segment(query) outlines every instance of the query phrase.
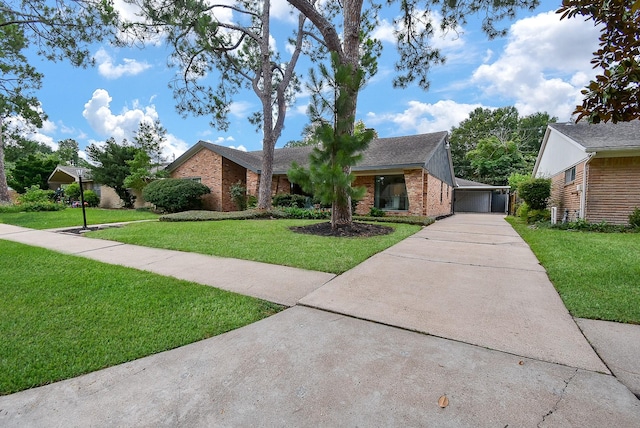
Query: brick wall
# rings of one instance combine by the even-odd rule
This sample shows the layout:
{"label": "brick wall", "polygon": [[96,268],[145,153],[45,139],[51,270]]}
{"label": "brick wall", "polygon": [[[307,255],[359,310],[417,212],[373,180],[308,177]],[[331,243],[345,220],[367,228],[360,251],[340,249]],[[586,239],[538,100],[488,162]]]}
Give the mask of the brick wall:
{"label": "brick wall", "polygon": [[552,177],[551,195],[547,205],[549,208],[554,206],[558,207],[556,220],[559,222],[564,218],[565,213],[568,209],[568,220],[573,221],[579,218],[581,195],[576,186],[583,184],[584,172],[584,162],[576,165],[576,173],[575,180],[565,184],[565,171]]}
{"label": "brick wall", "polygon": [[288,179],[287,175],[274,175],[272,178],[272,195],[283,193],[287,193],[287,194],[291,193],[291,184]]}
{"label": "brick wall", "polygon": [[356,187],[366,187],[366,192],[362,200],[358,201],[356,208],[356,214],[361,215],[368,215],[375,202],[375,176],[371,175],[366,176],[358,176],[355,178],[353,186]]}
{"label": "brick wall", "polygon": [[211,210],[218,211],[222,211],[222,157],[219,155],[207,149],[202,149],[184,163],[175,169],[171,174],[171,178],[200,178],[202,184],[207,185],[211,190],[211,194],[203,196],[204,208]]}
{"label": "brick wall", "polygon": [[425,170],[424,175],[424,180],[426,184],[424,191],[425,206],[421,215],[436,217],[452,214],[452,201],[453,189],[448,184],[429,174]]}
{"label": "brick wall", "polygon": [[404,173],[405,181],[409,203],[409,208],[408,212],[404,212],[401,214],[414,215],[419,216],[424,214],[425,193],[424,189],[426,184],[425,177],[422,169],[417,169],[415,170],[405,170]]}
{"label": "brick wall", "polygon": [[259,187],[260,175],[252,170],[246,169],[246,182],[247,194],[258,197]]}
{"label": "brick wall", "polygon": [[239,209],[231,197],[230,190],[231,186],[239,182],[241,185],[246,187],[246,168],[243,167],[231,161],[226,158],[222,158],[222,211],[236,211]]}
{"label": "brick wall", "polygon": [[615,224],[627,224],[629,215],[636,207],[640,207],[640,156],[634,157],[606,158],[595,158],[588,164],[588,182],[586,198],[586,221],[594,223],[604,221]]}

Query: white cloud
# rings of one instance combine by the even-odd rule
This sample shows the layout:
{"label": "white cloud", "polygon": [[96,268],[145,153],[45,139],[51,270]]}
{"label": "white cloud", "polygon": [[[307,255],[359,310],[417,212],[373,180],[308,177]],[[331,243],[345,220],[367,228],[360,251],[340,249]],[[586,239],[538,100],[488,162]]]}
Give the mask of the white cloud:
{"label": "white cloud", "polygon": [[229,110],[230,114],[236,117],[244,119],[248,117],[249,113],[252,108],[253,104],[247,101],[234,101],[229,106]]}
{"label": "white cloud", "polygon": [[[447,32],[441,31],[442,15],[437,12],[430,12],[427,17],[430,21],[433,28],[433,35],[430,41],[433,48],[445,50],[459,50],[466,44],[461,36],[462,32],[459,26]],[[395,34],[396,26],[391,22],[385,19],[382,19],[374,32],[372,33],[372,37],[381,41],[395,45],[397,42],[397,38]],[[423,10],[417,10],[415,16],[421,16]],[[424,23],[418,26],[418,31],[426,27]],[[401,20],[399,25],[403,25]]]}
{"label": "white cloud", "polygon": [[487,96],[497,96],[514,100],[521,114],[525,115],[541,111],[545,111],[564,120],[568,119],[580,99],[580,90],[595,73],[590,64],[592,53],[597,49],[598,39],[598,31],[590,21],[586,22],[581,19],[568,19],[560,21],[558,15],[552,11],[518,21],[511,26],[508,42],[503,52],[495,62],[483,64],[473,72],[472,83],[480,86]]}
{"label": "white cloud", "polygon": [[382,114],[368,113],[366,120],[367,125],[373,125],[391,123],[395,125],[394,127],[401,133],[426,133],[442,131],[448,131],[453,126],[457,126],[462,120],[466,119],[471,111],[479,107],[484,107],[479,104],[463,104],[448,100],[442,100],[433,104],[416,101],[410,101],[407,108],[402,113],[388,113]]}
{"label": "white cloud", "polygon": [[[113,99],[105,89],[98,89],[94,91],[91,99],[86,103],[84,107],[83,115],[93,130],[106,138],[112,137],[119,142],[126,138],[127,140],[132,141],[141,121],[154,122],[160,118],[153,104],[143,107],[137,99],[133,103],[133,108],[123,108],[121,114],[114,114],[111,110],[110,104]],[[171,134],[166,134],[167,140],[163,145],[163,155],[171,159],[174,155],[177,157],[186,151],[188,147],[187,143]],[[104,142],[90,141],[89,143],[100,145]]]}
{"label": "white cloud", "polygon": [[124,58],[122,64],[113,64],[113,58],[102,48],[95,53],[94,58],[98,64],[98,72],[104,77],[108,79],[116,79],[125,76],[133,76],[143,72],[152,66],[145,62],[139,62],[133,59]]}
{"label": "white cloud", "polygon": [[229,147],[233,149],[239,150],[240,151],[247,152],[247,148],[243,145],[241,145],[235,146],[231,145],[227,147]]}
{"label": "white cloud", "polygon": [[272,0],[271,4],[271,8],[270,15],[275,18],[286,22],[293,23],[297,23],[297,10],[290,5],[286,0]]}

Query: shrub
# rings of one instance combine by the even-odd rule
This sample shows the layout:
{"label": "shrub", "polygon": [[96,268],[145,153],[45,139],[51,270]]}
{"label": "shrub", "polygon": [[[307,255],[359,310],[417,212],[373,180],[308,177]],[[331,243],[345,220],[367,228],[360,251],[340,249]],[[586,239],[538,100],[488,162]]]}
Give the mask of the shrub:
{"label": "shrub", "polygon": [[272,205],[275,207],[290,207],[305,208],[307,201],[307,196],[302,195],[282,193],[274,196],[272,200]]}
{"label": "shrub", "polygon": [[544,210],[551,193],[551,180],[543,178],[536,178],[520,183],[518,190],[519,196],[526,202],[530,209],[535,210]]}
{"label": "shrub", "polygon": [[80,187],[78,183],[75,182],[68,185],[64,188],[64,196],[72,200],[79,200],[80,198]]}
{"label": "shrub", "polygon": [[386,214],[383,210],[375,207],[373,207],[370,209],[369,216],[374,217],[384,217]]}
{"label": "shrub", "polygon": [[288,218],[299,219],[329,219],[331,216],[331,212],[322,210],[312,209],[307,209],[301,208],[294,206],[288,207],[282,207],[282,211],[286,214]]}
{"label": "shrub", "polygon": [[183,179],[164,179],[154,181],[145,187],[143,191],[143,196],[145,200],[170,213],[200,208],[202,204],[201,196],[210,193],[210,189],[206,186],[193,180]]}
{"label": "shrub", "polygon": [[86,204],[90,207],[96,207],[100,204],[100,199],[97,195],[93,190],[85,190],[83,194],[83,197]]}
{"label": "shrub", "polygon": [[247,206],[247,202],[246,187],[243,186],[241,181],[239,181],[230,186],[230,195],[238,210],[238,211],[242,211],[246,210]]}
{"label": "shrub", "polygon": [[632,227],[636,228],[640,228],[640,208],[635,208],[635,209],[629,216],[629,225]]}
{"label": "shrub", "polygon": [[531,209],[527,211],[526,220],[529,225],[530,224],[541,222],[546,222],[550,221],[551,215],[549,210],[543,209]]}
{"label": "shrub", "polygon": [[528,215],[529,209],[529,207],[526,202],[522,202],[517,209],[516,214],[516,216],[520,217],[521,219],[526,220]]}
{"label": "shrub", "polygon": [[25,191],[26,192],[18,197],[18,201],[21,205],[23,204],[32,203],[53,202],[53,198],[55,193],[53,190],[43,190],[37,185],[33,185]]}
{"label": "shrub", "polygon": [[256,196],[252,195],[248,195],[247,198],[247,209],[254,209],[257,207],[258,203],[258,199]]}

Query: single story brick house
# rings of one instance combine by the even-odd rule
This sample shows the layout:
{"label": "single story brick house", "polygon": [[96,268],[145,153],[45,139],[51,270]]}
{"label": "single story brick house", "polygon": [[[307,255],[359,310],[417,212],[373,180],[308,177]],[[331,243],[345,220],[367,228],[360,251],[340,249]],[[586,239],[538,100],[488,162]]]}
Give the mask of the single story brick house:
{"label": "single story brick house", "polygon": [[[455,183],[448,140],[448,132],[442,132],[400,137],[374,139],[364,152],[362,161],[351,169],[356,177],[354,185],[366,187],[366,196],[357,204],[356,213],[366,214],[374,207],[399,215],[420,215],[436,217],[451,214],[453,210],[452,200]],[[206,142],[200,141],[166,167],[172,177],[197,180],[211,188],[211,194],[205,197],[205,208],[218,211],[232,211],[236,209],[230,195],[230,187],[240,181],[247,189],[247,194],[257,196],[258,192],[262,155],[261,151],[246,152]],[[285,193],[300,193],[299,187],[289,181],[286,174],[293,161],[306,167],[312,146],[276,149],[274,154],[272,194]]]}
{"label": "single story brick house", "polygon": [[580,218],[592,223],[604,221],[614,224],[626,224],[630,213],[640,205],[640,121],[613,124],[563,123],[549,124],[546,131],[533,173],[534,177],[548,177],[552,179],[552,191],[548,206],[552,208],[556,221],[568,220],[573,221]]}

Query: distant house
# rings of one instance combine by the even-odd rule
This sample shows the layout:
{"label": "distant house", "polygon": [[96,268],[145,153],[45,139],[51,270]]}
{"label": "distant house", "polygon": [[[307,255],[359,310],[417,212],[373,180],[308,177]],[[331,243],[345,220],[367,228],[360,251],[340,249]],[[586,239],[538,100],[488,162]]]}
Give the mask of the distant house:
{"label": "distant house", "polygon": [[456,187],[454,193],[454,213],[468,212],[483,213],[508,213],[509,205],[509,194],[510,186],[495,186],[464,179],[456,177]]}
{"label": "distant house", "polygon": [[560,221],[564,219],[572,221],[578,218],[584,219],[589,222],[599,222],[604,221],[615,224],[627,224],[629,215],[636,207],[640,207],[640,120],[627,123],[609,124],[567,123],[549,124],[533,172],[535,177],[548,177],[552,179],[552,194],[548,205],[555,208],[555,220]]}
{"label": "distant house", "polygon": [[[75,182],[79,182],[79,174],[82,174],[83,190],[92,190],[97,194],[100,199],[100,208],[121,208],[125,205],[113,188],[94,182],[91,174],[91,170],[87,168],[62,165],[58,165],[48,179],[49,188],[55,190]],[[145,203],[138,191],[136,197],[135,208],[144,207]]]}
{"label": "distant house", "polygon": [[[375,139],[363,153],[363,160],[352,169],[356,177],[354,185],[366,187],[366,196],[357,204],[356,213],[367,214],[373,206],[396,215],[421,215],[434,217],[451,214],[453,193],[455,183],[446,131],[428,134]],[[219,211],[232,211],[236,209],[230,195],[230,186],[240,181],[247,189],[248,194],[257,196],[258,192],[262,155],[261,151],[247,152],[200,141],[167,167],[172,177],[196,180],[208,186],[212,192],[204,198],[207,209]],[[303,147],[276,149],[274,154],[272,194],[285,193],[301,193],[299,186],[289,182],[286,174],[293,161],[306,167],[312,147]]]}

